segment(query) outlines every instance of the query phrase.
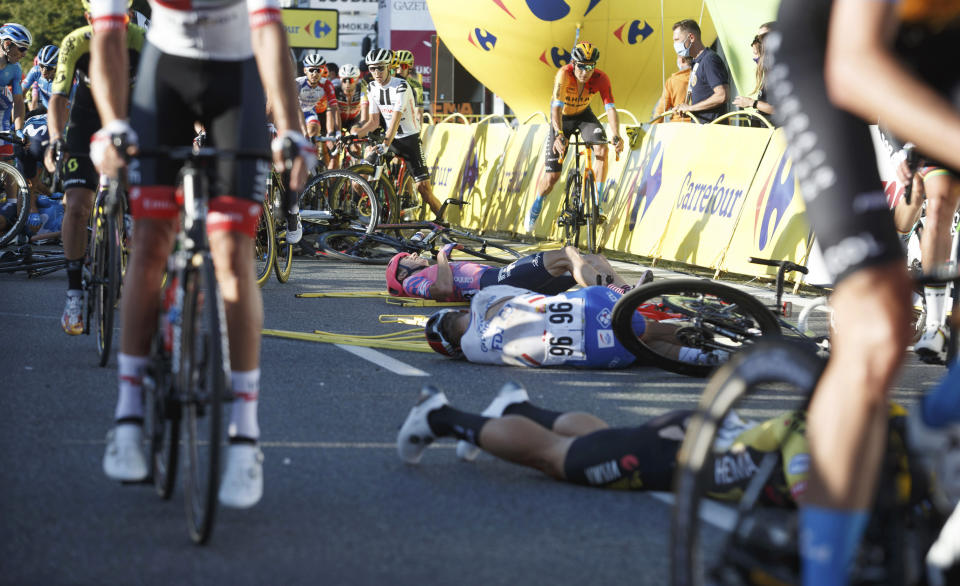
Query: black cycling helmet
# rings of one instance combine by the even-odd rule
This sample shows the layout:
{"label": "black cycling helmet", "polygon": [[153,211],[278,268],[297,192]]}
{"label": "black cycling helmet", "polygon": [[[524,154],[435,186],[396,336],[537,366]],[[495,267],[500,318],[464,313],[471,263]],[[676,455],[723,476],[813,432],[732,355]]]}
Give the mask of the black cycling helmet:
{"label": "black cycling helmet", "polygon": [[596,63],[599,57],[599,50],[590,43],[588,42],[582,42],[577,44],[571,54],[572,61],[580,63]]}

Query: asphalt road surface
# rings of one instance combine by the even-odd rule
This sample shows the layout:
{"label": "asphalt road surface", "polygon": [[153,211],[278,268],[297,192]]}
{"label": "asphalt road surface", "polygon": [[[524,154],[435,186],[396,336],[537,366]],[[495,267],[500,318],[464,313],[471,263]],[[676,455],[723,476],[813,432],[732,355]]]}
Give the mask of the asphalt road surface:
{"label": "asphalt road surface", "polygon": [[[97,367],[94,337],[66,337],[58,324],[66,287],[64,272],[37,279],[0,274],[0,329],[3,333],[0,424],[0,581],[4,584],[477,584],[665,584],[668,570],[669,505],[656,495],[598,490],[559,483],[531,470],[500,462],[485,454],[470,464],[457,461],[451,440],[430,447],[419,466],[404,465],[395,452],[396,433],[424,383],[438,384],[457,407],[480,411],[508,379],[524,384],[535,402],[556,410],[589,410],[615,425],[631,425],[674,408],[692,408],[704,382],[648,367],[612,372],[526,369],[472,365],[430,354],[386,350],[367,359],[333,345],[264,337],[260,421],[265,459],[265,496],[259,505],[245,512],[220,508],[211,542],[202,548],[191,544],[187,534],[180,486],[170,501],[161,501],[149,487],[120,485],[105,478],[101,469],[105,435],[111,424],[116,395],[115,356],[106,368]],[[429,313],[429,308],[400,309],[379,299],[298,299],[297,292],[382,289],[382,269],[299,257],[289,284],[270,281],[263,289],[266,328],[376,335],[398,327],[378,324],[379,313]],[[943,369],[911,362],[896,393],[905,401],[920,394]],[[617,264],[630,278],[637,278],[642,266]]]}

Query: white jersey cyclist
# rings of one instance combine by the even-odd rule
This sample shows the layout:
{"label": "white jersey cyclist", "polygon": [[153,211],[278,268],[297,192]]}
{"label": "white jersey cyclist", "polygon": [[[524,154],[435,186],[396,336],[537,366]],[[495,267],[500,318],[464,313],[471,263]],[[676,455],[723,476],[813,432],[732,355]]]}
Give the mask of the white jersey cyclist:
{"label": "white jersey cyclist", "polygon": [[420,122],[415,112],[415,98],[413,90],[406,80],[399,77],[393,77],[384,85],[379,84],[376,80],[370,82],[367,92],[367,99],[371,118],[376,118],[377,114],[382,114],[388,129],[395,116],[400,116],[400,122],[395,139],[420,134]]}
{"label": "white jersey cyclist", "polygon": [[[606,287],[596,286],[550,296],[511,286],[497,285],[481,289],[472,299],[470,309],[470,323],[460,342],[462,352],[470,362],[531,367],[570,366],[592,368],[613,368],[629,366],[636,358],[618,342],[611,326],[612,308],[621,296]],[[643,317],[637,312],[634,327],[639,336],[645,329]],[[507,298],[492,316],[487,316],[490,310]]]}
{"label": "white jersey cyclist", "polygon": [[321,78],[321,81],[315,86],[310,86],[307,76],[301,76],[296,78],[297,89],[298,97],[301,109],[304,113],[313,112],[317,105],[322,102],[327,104],[327,108],[331,105],[336,105],[337,100],[334,88],[332,84],[329,80]]}
{"label": "white jersey cyclist", "polygon": [[[243,61],[254,55],[250,35],[237,34],[237,30],[249,30],[265,19],[271,21],[279,18],[280,11],[279,0],[150,0],[151,11],[151,25],[146,39],[167,54],[191,58],[224,61]],[[124,19],[127,11],[127,0],[91,0],[91,15],[99,20],[106,16]]]}

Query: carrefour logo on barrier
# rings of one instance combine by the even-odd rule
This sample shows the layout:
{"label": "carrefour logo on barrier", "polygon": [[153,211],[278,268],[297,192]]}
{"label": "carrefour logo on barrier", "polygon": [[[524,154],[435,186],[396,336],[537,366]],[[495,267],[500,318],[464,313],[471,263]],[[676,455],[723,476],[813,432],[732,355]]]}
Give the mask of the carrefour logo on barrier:
{"label": "carrefour logo on barrier", "polygon": [[468,33],[468,41],[473,45],[486,51],[491,51],[495,46],[497,41],[497,37],[485,29],[477,27],[472,32]]}
{"label": "carrefour logo on barrier", "polygon": [[641,162],[642,171],[640,175],[639,184],[635,181],[630,190],[630,195],[633,199],[628,229],[632,231],[638,221],[638,217],[641,201],[644,202],[643,212],[639,214],[639,221],[641,221],[658,193],[662,182],[663,150],[663,142],[658,142],[652,147],[650,155]]}
{"label": "carrefour logo on barrier", "polygon": [[312,35],[317,38],[325,38],[332,30],[331,26],[326,21],[320,20],[316,20],[304,26],[307,33]]}
{"label": "carrefour logo on barrier", "polygon": [[[654,30],[652,26],[647,21],[635,20],[629,23],[629,29],[626,22],[614,31],[614,36],[622,42],[632,45],[637,43],[638,36],[641,42],[647,38]],[[624,28],[627,28],[626,40],[623,39]]]}
{"label": "carrefour logo on barrier", "polygon": [[738,203],[744,194],[744,189],[727,185],[725,174],[721,173],[717,179],[701,183],[695,182],[691,171],[683,179],[676,207],[685,210],[728,218],[732,217]]}
{"label": "carrefour logo on barrier", "polygon": [[[758,199],[755,215],[754,236],[757,237],[757,225],[761,226],[758,242],[759,249],[763,250],[777,229],[787,210],[794,196],[795,186],[794,174],[792,164],[785,178],[784,170],[788,162],[788,157],[785,153],[781,159],[772,183],[769,175]],[[771,217],[776,212],[776,218],[771,229],[769,225]],[[759,220],[761,207],[764,207],[762,220]]]}

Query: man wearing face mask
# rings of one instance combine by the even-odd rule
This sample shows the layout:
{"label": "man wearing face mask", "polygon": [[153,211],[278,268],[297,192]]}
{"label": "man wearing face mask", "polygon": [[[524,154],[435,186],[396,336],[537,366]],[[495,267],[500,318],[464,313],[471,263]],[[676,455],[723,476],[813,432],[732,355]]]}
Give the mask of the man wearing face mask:
{"label": "man wearing face mask", "polygon": [[702,122],[710,122],[725,113],[729,87],[729,76],[725,66],[719,56],[702,44],[700,27],[695,20],[688,19],[677,22],[673,27],[674,48],[679,57],[690,57],[692,61],[692,70],[685,103],[677,105],[676,110],[680,112],[691,112]]}

